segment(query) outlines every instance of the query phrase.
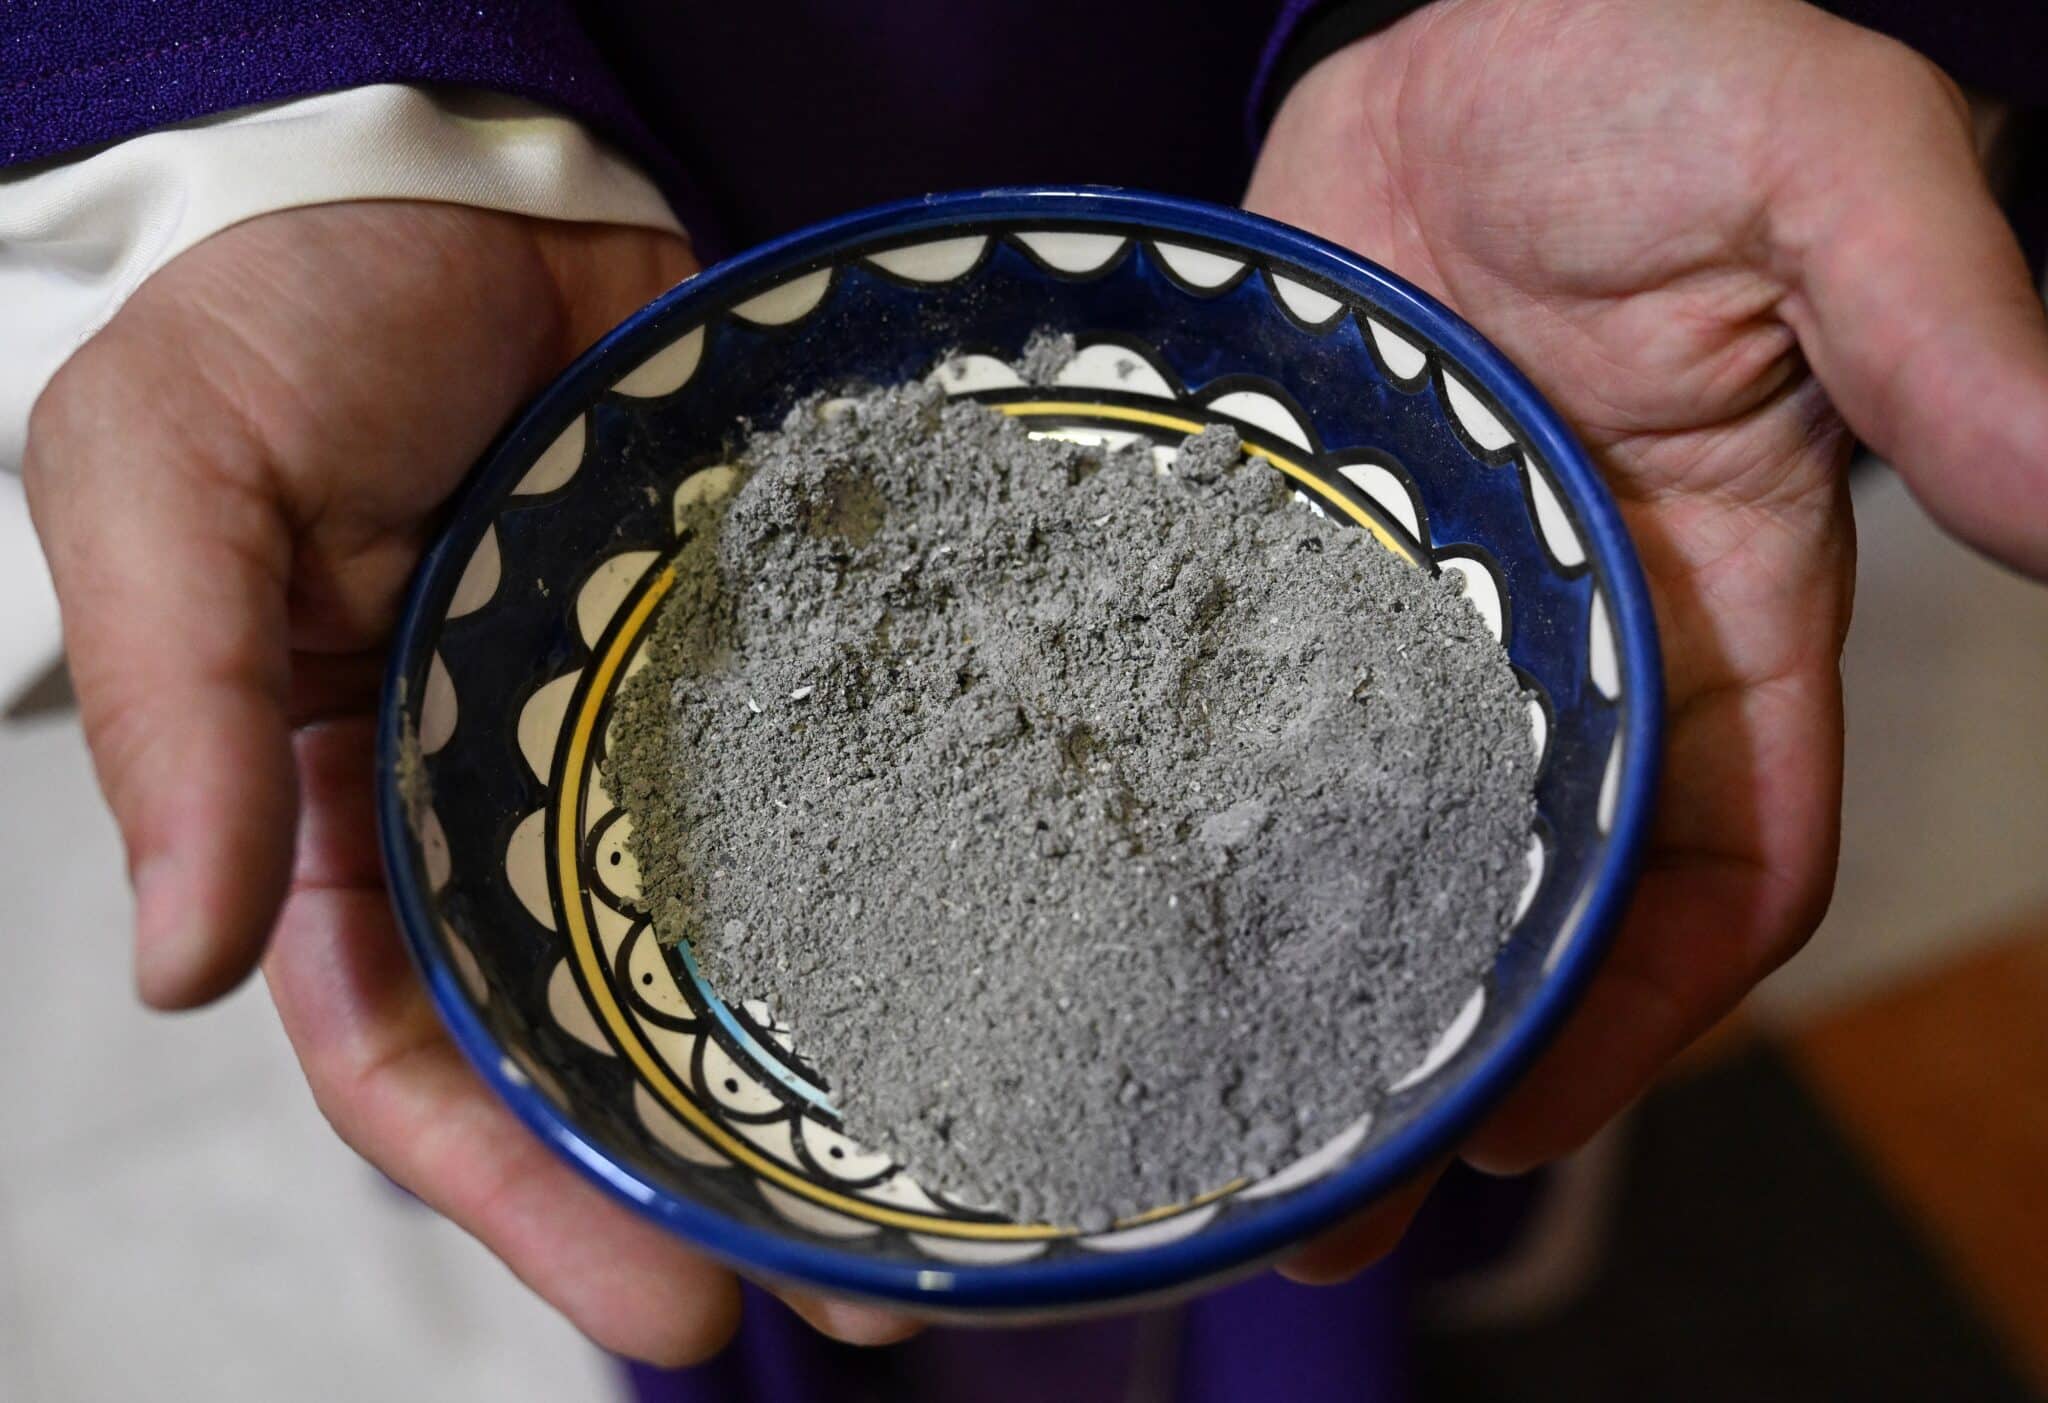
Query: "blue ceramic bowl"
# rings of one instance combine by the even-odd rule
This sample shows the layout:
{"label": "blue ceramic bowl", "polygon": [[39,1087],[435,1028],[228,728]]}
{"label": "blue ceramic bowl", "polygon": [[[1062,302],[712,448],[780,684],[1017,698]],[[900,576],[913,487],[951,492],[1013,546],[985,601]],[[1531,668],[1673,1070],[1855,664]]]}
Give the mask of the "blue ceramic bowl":
{"label": "blue ceramic bowl", "polygon": [[[529,1126],[584,1172],[650,1218],[753,1275],[955,1315],[1071,1310],[1173,1291],[1262,1263],[1358,1209],[1452,1146],[1543,1048],[1588,981],[1626,899],[1649,814],[1660,729],[1659,665],[1650,606],[1628,539],[1585,454],[1527,381],[1469,327],[1418,290],[1341,248],[1238,211],[1106,189],[1034,189],[945,196],[860,212],[774,242],[687,281],[630,318],[541,396],[480,464],[418,575],[398,637],[381,726],[380,812],[390,883],[407,938],[451,1032],[481,1074]],[[710,491],[742,418],[762,423],[813,392],[927,376],[1061,433],[1177,437],[1208,421],[1228,420],[1320,510],[1368,529],[1424,569],[1457,571],[1524,677],[1541,768],[1521,914],[1494,967],[1424,1062],[1391,1088],[1373,1113],[1279,1173],[1090,1233],[975,1213],[847,1138],[762,1007],[727,1007],[649,933],[622,819],[599,779],[608,710],[664,589],[677,499]],[[1049,389],[1026,386],[1004,365],[1041,326],[1073,333],[1080,348]]]}

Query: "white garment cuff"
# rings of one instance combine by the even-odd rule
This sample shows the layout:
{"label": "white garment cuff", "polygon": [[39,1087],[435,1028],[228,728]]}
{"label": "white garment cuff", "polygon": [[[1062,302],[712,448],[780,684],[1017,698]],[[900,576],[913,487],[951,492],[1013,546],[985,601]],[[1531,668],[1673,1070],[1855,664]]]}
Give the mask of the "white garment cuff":
{"label": "white garment cuff", "polygon": [[681,230],[659,191],[629,162],[591,137],[578,123],[521,100],[479,91],[375,85],[258,107],[153,132],[79,158],[0,173],[0,304],[7,326],[0,338],[0,469],[18,471],[30,407],[63,361],[107,322],[148,275],[203,238],[256,215],[293,207],[366,199],[415,199],[457,203],[546,218]]}

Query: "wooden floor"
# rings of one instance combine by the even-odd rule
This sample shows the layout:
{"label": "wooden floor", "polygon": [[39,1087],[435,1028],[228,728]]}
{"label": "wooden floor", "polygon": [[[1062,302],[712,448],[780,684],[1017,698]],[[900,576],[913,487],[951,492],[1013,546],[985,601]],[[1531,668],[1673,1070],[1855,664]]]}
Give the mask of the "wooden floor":
{"label": "wooden floor", "polygon": [[2048,908],[1968,944],[1968,954],[1848,1006],[1822,1014],[1777,1034],[1794,1062],[1964,1285],[2048,1397]]}

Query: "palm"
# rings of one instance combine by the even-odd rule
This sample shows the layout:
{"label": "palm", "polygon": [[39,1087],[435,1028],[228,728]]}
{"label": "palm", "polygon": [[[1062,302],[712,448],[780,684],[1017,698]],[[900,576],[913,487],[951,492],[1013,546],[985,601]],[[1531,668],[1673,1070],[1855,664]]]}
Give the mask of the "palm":
{"label": "palm", "polygon": [[[1832,216],[1824,173],[1891,158],[1892,131],[1858,121],[1879,112],[1967,147],[1961,114],[1930,69],[1802,6],[1759,0],[1699,7],[1645,7],[1617,0],[1440,5],[1313,70],[1278,115],[1247,204],[1369,253],[1445,298],[1526,368],[1595,455],[1630,527],[1652,587],[1665,653],[1670,723],[1665,780],[1640,893],[1614,955],[1558,1049],[1472,1146],[1478,1159],[1523,1165],[1573,1145],[1640,1090],[1657,1068],[1799,945],[1817,922],[1832,884],[1840,777],[1841,704],[1836,660],[1848,619],[1855,547],[1841,469],[1850,436],[1801,352],[1815,336],[1814,289],[1859,272],[1884,276],[1903,297],[1914,269],[1829,268],[1859,257],[1853,245],[1804,250],[1823,266],[1800,265],[1790,244]],[[1916,347],[1880,322],[1854,356],[1906,363]],[[1830,388],[1858,409],[1857,365],[1846,365]]]}
{"label": "palm", "polygon": [[[498,1106],[446,1039],[397,939],[375,849],[370,747],[377,680],[401,594],[438,508],[499,426],[579,349],[627,311],[695,267],[680,240],[641,232],[548,225],[451,208],[387,204],[299,211],[251,222],[206,242],[161,272],[69,367],[38,409],[29,462],[31,492],[67,605],[68,643],[94,753],[136,860],[143,954],[184,934],[170,922],[196,909],[219,940],[141,970],[146,993],[160,1002],[189,1002],[234,979],[267,933],[264,971],[318,1103],[346,1140],[400,1182],[480,1236],[521,1275],[603,1342],[651,1358],[700,1355],[729,1332],[737,1304],[731,1277],[593,1191]],[[153,851],[172,841],[203,841],[233,860],[181,864],[169,894],[145,875]],[[106,546],[146,532],[149,554],[109,558]],[[177,591],[136,590],[128,569],[180,582]],[[166,795],[146,784],[160,764],[186,780]],[[206,703],[175,707],[161,694],[167,678]],[[288,871],[289,886],[272,935],[269,919]],[[137,444],[155,445],[154,461],[129,460]]]}
{"label": "palm", "polygon": [[[314,287],[301,313],[333,335],[308,339],[301,318],[269,311],[246,322],[241,356],[275,368],[283,385],[342,382],[338,394],[251,402],[246,421],[298,500],[320,503],[295,552],[289,610],[300,813],[295,875],[264,965],[273,996],[321,1105],[344,1137],[384,1170],[483,1238],[520,1274],[608,1344],[654,1357],[695,1355],[728,1330],[737,1304],[730,1277],[598,1195],[523,1131],[470,1073],[443,1032],[397,941],[375,849],[371,794],[372,691],[401,591],[441,502],[520,400],[619,315],[691,268],[679,243],[651,236],[552,230],[567,257],[597,253],[607,288],[581,286],[582,267],[549,268],[530,226],[453,211],[374,212],[343,237],[387,291],[375,302]],[[418,284],[392,286],[385,237],[403,241]],[[214,252],[246,274],[272,250],[230,245]],[[256,226],[250,238],[302,240],[305,231]],[[449,239],[445,258],[420,258],[422,240]],[[329,267],[325,287],[348,288],[354,269]],[[360,223],[363,211],[325,211],[322,217]],[[360,356],[363,346],[389,347],[386,358]]]}

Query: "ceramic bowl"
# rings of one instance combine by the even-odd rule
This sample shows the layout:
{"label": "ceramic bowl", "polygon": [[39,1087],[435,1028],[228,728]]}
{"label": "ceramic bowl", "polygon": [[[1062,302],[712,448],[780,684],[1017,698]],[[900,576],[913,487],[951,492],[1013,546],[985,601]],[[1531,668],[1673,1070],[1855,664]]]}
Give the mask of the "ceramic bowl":
{"label": "ceramic bowl", "polygon": [[[536,401],[479,465],[417,577],[397,640],[380,732],[380,811],[391,890],[410,946],[453,1037],[508,1106],[573,1164],[650,1218],[753,1275],[955,1316],[1070,1311],[1174,1291],[1263,1263],[1364,1205],[1452,1146],[1550,1039],[1595,968],[1626,897],[1649,810],[1660,728],[1659,665],[1649,603],[1627,537],[1589,461],[1550,408],[1496,350],[1435,301],[1353,253],[1241,212],[1130,192],[1011,189],[928,199],[857,213],[774,242],[692,278],[625,321]],[[600,781],[608,712],[665,589],[677,503],[712,489],[741,421],[772,421],[799,396],[923,376],[1062,434],[1164,438],[1222,419],[1300,490],[1302,506],[1357,525],[1423,569],[1455,572],[1520,672],[1541,767],[1518,919],[1492,970],[1427,1055],[1364,1117],[1280,1172],[1091,1232],[974,1212],[842,1134],[826,1093],[789,1054],[793,1035],[757,1005],[727,1006],[648,928],[622,816]],[[1005,364],[1040,327],[1072,332],[1079,349],[1048,388],[1027,386]]]}

